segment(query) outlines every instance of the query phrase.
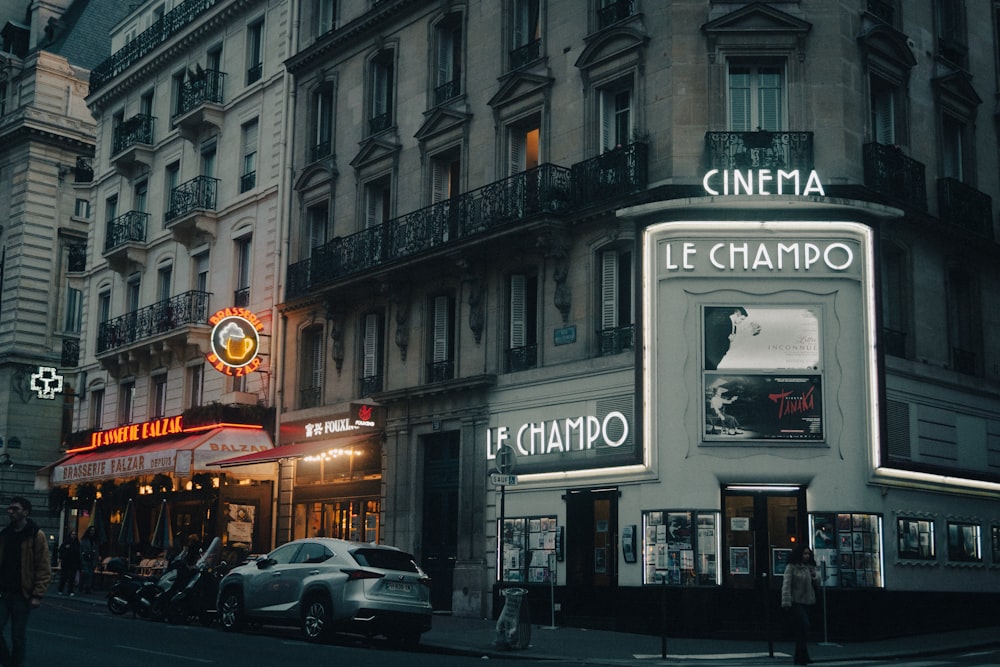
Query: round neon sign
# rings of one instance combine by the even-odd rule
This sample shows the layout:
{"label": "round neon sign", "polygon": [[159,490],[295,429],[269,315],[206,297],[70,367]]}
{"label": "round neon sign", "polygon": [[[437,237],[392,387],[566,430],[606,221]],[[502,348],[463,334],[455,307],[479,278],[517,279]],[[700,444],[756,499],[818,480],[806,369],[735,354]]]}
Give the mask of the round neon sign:
{"label": "round neon sign", "polygon": [[264,327],[255,314],[243,308],[228,308],[219,311],[209,318],[209,323],[213,325],[210,341],[211,350],[207,356],[208,360],[217,371],[233,376],[242,376],[257,370],[261,363],[259,356],[259,333]]}

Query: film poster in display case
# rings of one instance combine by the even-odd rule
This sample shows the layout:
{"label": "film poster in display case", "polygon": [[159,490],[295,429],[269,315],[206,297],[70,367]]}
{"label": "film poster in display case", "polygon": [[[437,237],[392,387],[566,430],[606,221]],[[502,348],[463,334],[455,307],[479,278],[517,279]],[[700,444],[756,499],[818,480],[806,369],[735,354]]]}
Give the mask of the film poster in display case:
{"label": "film poster in display case", "polygon": [[859,513],[812,513],[810,520],[814,557],[823,579],[823,585],[829,587],[879,587],[883,586],[881,566],[881,538],[882,524],[880,515]]}
{"label": "film poster in display case", "polygon": [[556,516],[541,516],[537,517],[505,518],[501,552],[500,576],[502,581],[513,583],[548,583],[555,579],[556,545],[558,528]]}
{"label": "film poster in display case", "polygon": [[643,512],[644,584],[692,585],[718,584],[717,557],[718,514],[714,512],[656,510]]}

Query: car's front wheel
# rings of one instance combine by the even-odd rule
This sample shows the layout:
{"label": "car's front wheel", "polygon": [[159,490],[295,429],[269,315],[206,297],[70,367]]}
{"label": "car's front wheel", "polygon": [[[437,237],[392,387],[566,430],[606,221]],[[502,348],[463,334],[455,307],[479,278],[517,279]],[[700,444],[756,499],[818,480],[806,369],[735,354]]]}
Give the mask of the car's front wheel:
{"label": "car's front wheel", "polygon": [[309,598],[303,606],[302,619],[302,631],[307,640],[314,641],[320,641],[326,639],[331,632],[332,610],[332,605],[326,597],[317,595]]}
{"label": "car's front wheel", "polygon": [[239,590],[235,588],[228,588],[223,593],[221,597],[218,612],[219,623],[223,630],[232,632],[242,630],[246,623],[246,619],[244,611],[243,599]]}

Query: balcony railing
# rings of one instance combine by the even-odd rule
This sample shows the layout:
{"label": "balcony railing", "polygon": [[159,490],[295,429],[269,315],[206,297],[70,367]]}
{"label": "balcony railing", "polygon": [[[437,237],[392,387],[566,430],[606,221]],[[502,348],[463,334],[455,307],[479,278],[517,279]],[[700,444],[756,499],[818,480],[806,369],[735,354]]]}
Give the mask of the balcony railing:
{"label": "balcony railing", "polygon": [[114,130],[112,154],[115,155],[136,144],[153,145],[153,128],[155,117],[143,114],[139,114],[124,121]]}
{"label": "balcony railing", "polygon": [[440,85],[435,88],[434,93],[435,104],[439,105],[449,100],[459,96],[461,93],[461,82],[456,79]]}
{"label": "balcony railing", "polygon": [[938,198],[939,216],[943,222],[965,230],[980,237],[993,240],[992,200],[990,196],[954,178],[940,178],[938,182]]}
{"label": "balcony railing", "polygon": [[75,368],[79,366],[80,348],[79,340],[75,339],[66,338],[62,341],[61,364],[62,368]]}
{"label": "balcony railing", "polygon": [[213,70],[203,70],[192,80],[187,81],[181,86],[176,116],[186,113],[206,103],[219,104],[224,103],[223,94],[225,73]]}
{"label": "balcony railing", "polygon": [[105,241],[104,252],[107,252],[131,242],[144,243],[146,238],[149,214],[138,211],[130,211],[108,222]]}
{"label": "balcony railing", "polygon": [[166,222],[188,214],[194,211],[215,211],[217,204],[217,196],[219,179],[206,176],[198,176],[171,190],[169,202],[170,206],[164,216]]}
{"label": "balcony railing", "polygon": [[89,183],[93,181],[94,172],[91,160],[90,158],[79,156],[76,160],[76,164],[74,168],[74,181],[77,183]]}
{"label": "balcony railing", "polygon": [[530,369],[537,367],[537,345],[531,345],[515,348],[511,348],[504,351],[506,371],[511,373]]}
{"label": "balcony railing", "polygon": [[238,307],[248,307],[250,303],[250,287],[245,287],[234,290],[233,306]]}
{"label": "balcony railing", "polygon": [[455,378],[455,365],[453,360],[427,363],[427,382],[439,382],[449,380]]}
{"label": "balcony railing", "polygon": [[369,134],[373,135],[383,131],[391,127],[391,114],[387,112],[371,117],[369,120]]}
{"label": "balcony railing", "polygon": [[289,266],[286,298],[293,298],[307,294],[312,288],[353,273],[366,270],[459,240],[494,230],[538,214],[562,215],[645,189],[647,182],[647,147],[645,143],[635,143],[576,164],[570,169],[546,164],[399,217],[346,237],[337,237],[323,245],[312,249],[310,257]]}
{"label": "balcony railing", "polygon": [[240,193],[244,193],[254,188],[256,184],[256,170],[242,175],[240,178]]}
{"label": "balcony railing", "polygon": [[214,6],[219,0],[185,0],[116,52],[92,70],[90,78],[90,90],[93,92],[129,67],[196,18],[200,14]]}
{"label": "balcony railing", "polygon": [[299,389],[299,409],[306,409],[316,407],[322,405],[322,398],[323,392],[321,387],[311,387],[307,388]]}
{"label": "balcony railing", "polygon": [[68,245],[68,258],[67,271],[73,273],[85,272],[86,268],[87,252],[87,247],[85,243],[73,243]]}
{"label": "balcony railing", "polygon": [[927,210],[925,168],[923,164],[905,155],[898,147],[876,143],[864,144],[863,152],[865,185],[870,188],[890,198],[923,210]]}
{"label": "balcony railing", "polygon": [[258,63],[248,68],[247,73],[247,85],[254,83],[262,78],[263,65],[262,63]]}
{"label": "balcony railing", "polygon": [[98,328],[97,345],[96,353],[100,355],[161,334],[168,333],[186,325],[197,324],[207,324],[209,301],[209,292],[190,291],[101,323]]}
{"label": "balcony railing", "polygon": [[869,12],[889,25],[895,25],[895,9],[893,0],[867,0],[867,7]]}
{"label": "balcony railing", "polygon": [[382,391],[383,385],[383,375],[373,375],[360,378],[360,398],[368,397],[374,393]]}
{"label": "balcony railing", "polygon": [[598,25],[599,29],[605,28],[634,14],[634,0],[618,0],[598,9]]}
{"label": "balcony railing", "polygon": [[758,132],[706,132],[706,151],[708,167],[722,170],[781,169],[786,171],[799,170],[808,171],[814,169],[814,144],[812,132],[786,131]]}
{"label": "balcony railing", "polygon": [[315,145],[311,151],[311,161],[315,162],[330,156],[332,153],[332,143],[330,140],[326,140]]}
{"label": "balcony railing", "polygon": [[510,69],[512,70],[520,68],[539,58],[541,51],[541,39],[536,39],[528,43],[513,49],[509,53]]}
{"label": "balcony railing", "polygon": [[634,325],[626,325],[621,327],[599,330],[600,346],[600,356],[606,356],[616,354],[629,349],[634,349]]}

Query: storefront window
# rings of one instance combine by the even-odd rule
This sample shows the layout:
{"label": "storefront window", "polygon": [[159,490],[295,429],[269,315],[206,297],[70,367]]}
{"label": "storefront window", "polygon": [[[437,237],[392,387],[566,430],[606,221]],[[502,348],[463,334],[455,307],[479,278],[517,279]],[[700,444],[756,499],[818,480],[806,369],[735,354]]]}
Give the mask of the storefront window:
{"label": "storefront window", "polygon": [[297,486],[353,481],[379,478],[381,461],[378,445],[369,443],[357,443],[347,446],[333,446],[321,453],[297,461],[295,477]]}
{"label": "storefront window", "polygon": [[720,583],[718,563],[719,543],[719,512],[658,510],[643,512],[644,584],[692,585],[715,585]]}
{"label": "storefront window", "polygon": [[810,526],[815,560],[819,568],[824,587],[883,587],[882,516],[875,514],[847,513],[810,513]]}
{"label": "storefront window", "polygon": [[981,533],[981,527],[976,524],[949,521],[947,525],[948,533],[948,561],[953,562],[982,562]]}
{"label": "storefront window", "polygon": [[936,560],[934,525],[933,520],[902,517],[897,519],[898,555],[899,559],[926,560]]}
{"label": "storefront window", "polygon": [[502,536],[502,547],[499,569],[501,581],[508,582],[548,583],[554,579],[558,551],[561,546],[561,532],[555,516],[505,518]]}
{"label": "storefront window", "polygon": [[293,538],[318,537],[329,537],[359,542],[380,542],[380,501],[376,498],[354,498],[300,503],[295,504],[294,517]]}

